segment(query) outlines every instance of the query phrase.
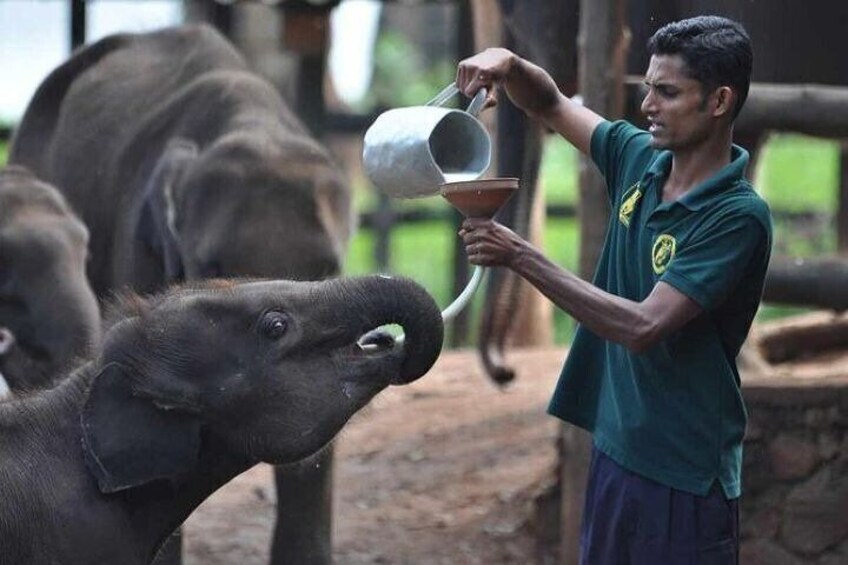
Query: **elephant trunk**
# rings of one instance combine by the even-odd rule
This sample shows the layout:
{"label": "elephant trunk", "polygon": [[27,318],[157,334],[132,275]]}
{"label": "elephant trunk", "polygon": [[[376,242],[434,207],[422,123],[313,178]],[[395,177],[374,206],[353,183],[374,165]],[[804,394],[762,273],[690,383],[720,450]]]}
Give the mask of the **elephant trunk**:
{"label": "elephant trunk", "polygon": [[[69,280],[67,274],[69,267],[59,264],[51,280],[64,280],[63,284],[54,286],[50,295],[51,301],[35,301],[31,309],[33,320],[51,320],[52,324],[47,324],[39,328],[37,336],[40,347],[48,356],[47,361],[53,371],[64,369],[68,363],[76,358],[88,356],[101,340],[101,327],[100,312],[97,300],[85,281],[85,275],[80,273]],[[56,312],[62,313],[57,317]]]}
{"label": "elephant trunk", "polygon": [[403,342],[403,358],[398,374],[391,384],[406,384],[424,375],[432,366],[440,354],[444,335],[444,326],[439,307],[425,289],[412,280],[381,275],[375,275],[354,279],[341,279],[332,282],[342,285],[344,293],[355,295],[347,302],[359,310],[358,315],[360,322],[357,329],[363,333],[382,325],[397,324],[403,328],[405,335]]}

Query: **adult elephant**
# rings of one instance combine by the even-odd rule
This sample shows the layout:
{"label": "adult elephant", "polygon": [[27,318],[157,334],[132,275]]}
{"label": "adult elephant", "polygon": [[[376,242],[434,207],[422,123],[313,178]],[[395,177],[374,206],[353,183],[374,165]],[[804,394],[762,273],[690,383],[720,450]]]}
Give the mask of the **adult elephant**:
{"label": "adult elephant", "polygon": [[[128,286],[142,293],[153,292],[169,282],[227,276],[253,276],[284,279],[314,280],[338,275],[353,226],[350,193],[340,170],[292,113],[272,86],[249,70],[241,54],[213,28],[201,25],[165,29],[151,33],[112,35],[78,51],[45,79],[34,95],[11,143],[10,162],[25,165],[60,188],[89,228],[91,235],[88,275],[95,292],[101,297]],[[330,535],[332,450],[327,450],[308,466],[278,470],[288,476],[278,479],[278,514],[273,553],[274,563],[328,563],[331,558]]]}
{"label": "adult elephant", "polygon": [[0,170],[0,384],[13,392],[26,392],[49,386],[57,376],[77,359],[91,354],[100,339],[100,315],[97,301],[87,281],[85,270],[87,255],[88,231],[58,191],[52,186],[35,178],[31,172],[22,167],[11,166]]}
{"label": "adult elephant", "polygon": [[[832,56],[843,50],[843,23],[848,17],[848,3],[837,0],[823,0],[812,5],[791,0],[739,2],[734,0],[647,0],[639,2],[625,2],[631,47],[628,54],[627,73],[639,76],[643,75],[648,65],[647,40],[661,26],[672,21],[701,14],[721,15],[741,21],[750,34],[754,47],[753,80],[761,82],[848,85],[848,59]],[[492,29],[482,40],[478,35],[478,47],[502,44],[545,68],[565,94],[571,96],[578,92],[577,65],[580,0],[498,0],[502,37],[493,39]],[[526,237],[531,232],[530,219],[534,199],[543,197],[536,190],[544,133],[538,125],[518,111],[502,97],[498,106],[498,176],[516,176],[522,179],[522,190],[502,210],[498,218]],[[515,373],[503,360],[503,351],[518,316],[520,286],[513,273],[495,271],[486,292],[486,303],[478,343],[486,371],[498,382],[509,381]],[[769,132],[763,131],[736,132],[735,141],[756,154]],[[492,21],[493,4],[488,0],[472,0],[475,22]],[[642,118],[635,112],[626,117],[639,123]]]}
{"label": "adult elephant", "polygon": [[[101,353],[52,389],[0,404],[0,565],[101,564],[141,565],[150,563],[164,540],[204,499],[229,480],[259,462],[284,463],[301,459],[325,446],[353,414],[388,385],[404,385],[426,374],[439,355],[444,332],[439,308],[425,290],[409,280],[372,276],[316,282],[264,281],[241,283],[225,280],[191,284],[146,299],[131,296],[110,320]],[[359,343],[365,333],[390,322],[404,327],[406,340],[362,347]]]}

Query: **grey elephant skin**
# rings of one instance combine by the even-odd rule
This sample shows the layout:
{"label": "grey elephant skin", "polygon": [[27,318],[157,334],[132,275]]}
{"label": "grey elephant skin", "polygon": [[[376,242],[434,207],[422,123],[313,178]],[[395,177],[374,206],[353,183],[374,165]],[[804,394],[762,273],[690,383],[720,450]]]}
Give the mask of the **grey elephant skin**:
{"label": "grey elephant skin", "polygon": [[[439,309],[427,292],[409,280],[373,276],[317,282],[221,280],[192,284],[146,298],[129,297],[108,323],[101,354],[47,391],[0,404],[0,564],[140,565],[150,563],[162,542],[206,497],[235,476],[260,461],[278,464],[300,460],[325,446],[353,414],[385,387],[409,383],[427,372],[440,353],[444,333]],[[363,334],[385,323],[404,327],[405,342],[366,347],[357,344]]]}
{"label": "grey elephant skin", "polygon": [[[352,226],[351,194],[340,170],[290,111],[272,85],[250,71],[239,53],[219,34],[208,26],[187,26],[143,34],[114,35],[81,49],[42,82],[17,129],[10,148],[10,162],[25,165],[61,189],[91,232],[88,276],[98,297],[128,286],[143,294],[158,290],[167,282],[227,276],[250,276],[314,281],[339,274]],[[281,471],[288,475],[277,483],[291,489],[277,494],[280,518],[274,536],[273,563],[325,563],[330,561],[332,450],[325,450],[314,463]]]}
{"label": "grey elephant skin", "polygon": [[100,313],[97,301],[87,281],[85,270],[87,254],[88,231],[72,211],[62,196],[53,186],[38,180],[26,168],[11,166],[0,170],[0,376],[14,393],[26,392],[50,386],[57,375],[81,358],[91,354],[100,340]]}

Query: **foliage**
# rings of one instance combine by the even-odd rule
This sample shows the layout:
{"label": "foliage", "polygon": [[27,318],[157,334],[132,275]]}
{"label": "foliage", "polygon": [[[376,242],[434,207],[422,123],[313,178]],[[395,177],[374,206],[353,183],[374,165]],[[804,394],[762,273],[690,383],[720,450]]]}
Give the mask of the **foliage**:
{"label": "foliage", "polygon": [[836,209],[839,168],[839,144],[832,141],[793,134],[781,134],[773,137],[766,145],[757,174],[757,187],[775,210],[786,211],[831,211]]}
{"label": "foliage", "polygon": [[7,161],[8,157],[8,146],[6,142],[0,141],[0,166],[4,166]]}

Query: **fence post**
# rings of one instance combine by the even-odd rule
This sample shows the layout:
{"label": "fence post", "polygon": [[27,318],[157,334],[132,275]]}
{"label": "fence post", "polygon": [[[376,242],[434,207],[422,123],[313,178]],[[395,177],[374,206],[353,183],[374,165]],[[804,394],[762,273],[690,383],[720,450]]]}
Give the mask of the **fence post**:
{"label": "fence post", "polygon": [[848,142],[842,140],[840,147],[838,198],[835,222],[837,233],[837,252],[842,255],[848,255]]}
{"label": "fence post", "polygon": [[71,24],[70,35],[70,50],[73,51],[85,43],[86,33],[86,5],[85,0],[72,0],[70,4],[70,20]]}

